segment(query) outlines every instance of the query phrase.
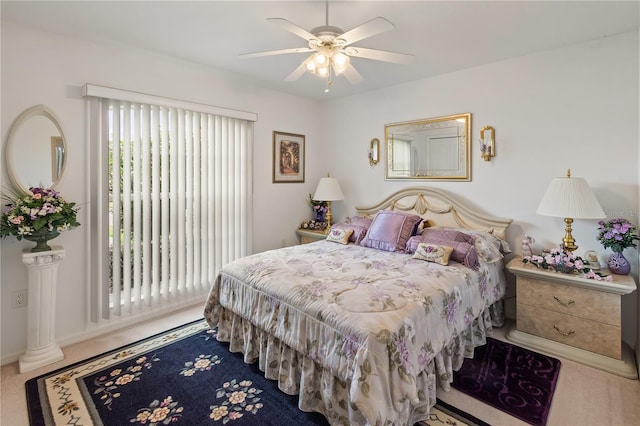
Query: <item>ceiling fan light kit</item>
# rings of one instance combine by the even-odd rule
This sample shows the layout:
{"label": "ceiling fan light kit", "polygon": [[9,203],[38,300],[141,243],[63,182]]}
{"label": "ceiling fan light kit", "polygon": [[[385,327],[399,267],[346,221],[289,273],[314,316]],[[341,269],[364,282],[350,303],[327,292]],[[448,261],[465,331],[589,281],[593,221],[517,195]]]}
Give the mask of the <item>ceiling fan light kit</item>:
{"label": "ceiling fan light kit", "polygon": [[385,18],[377,17],[351,30],[345,32],[340,28],[328,25],[328,0],[326,6],[326,25],[314,28],[309,32],[285,19],[281,18],[268,18],[269,21],[277,24],[286,30],[308,41],[308,48],[293,48],[244,54],[240,56],[251,57],[267,56],[291,53],[302,53],[313,52],[311,56],[304,60],[284,81],[295,81],[303,74],[307,72],[325,79],[325,92],[329,92],[330,87],[333,83],[332,76],[344,75],[351,84],[356,84],[362,81],[362,77],[351,62],[351,57],[356,57],[387,62],[406,64],[411,63],[414,55],[364,48],[358,48],[350,45],[356,42],[390,30],[394,28],[393,24]]}

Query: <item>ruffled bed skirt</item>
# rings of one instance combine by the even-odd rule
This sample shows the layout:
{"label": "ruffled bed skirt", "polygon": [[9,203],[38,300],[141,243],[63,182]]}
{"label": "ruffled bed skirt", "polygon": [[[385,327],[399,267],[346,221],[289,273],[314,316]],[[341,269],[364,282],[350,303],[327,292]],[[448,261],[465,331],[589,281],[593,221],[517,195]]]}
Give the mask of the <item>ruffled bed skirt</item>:
{"label": "ruffled bed skirt", "polygon": [[[230,351],[243,353],[245,363],[253,363],[257,360],[260,369],[268,379],[277,380],[280,390],[291,395],[299,395],[298,407],[305,412],[318,412],[324,415],[332,425],[363,425],[376,424],[378,419],[366,419],[363,413],[364,409],[352,403],[350,398],[351,380],[347,377],[337,377],[329,370],[300,353],[292,349],[281,341],[229,310],[219,307],[216,319],[209,310],[204,313],[210,327],[218,327],[217,337],[219,341],[228,342],[230,346]],[[474,348],[485,344],[487,335],[491,335],[493,326],[502,327],[504,318],[502,301],[498,301],[487,309],[473,321],[467,330],[452,339],[449,343],[428,365],[416,378],[416,385],[420,390],[418,399],[399,402],[389,409],[397,412],[398,424],[411,425],[428,417],[429,411],[436,401],[436,382],[443,391],[449,391],[454,372],[460,368],[464,359],[473,357]]]}

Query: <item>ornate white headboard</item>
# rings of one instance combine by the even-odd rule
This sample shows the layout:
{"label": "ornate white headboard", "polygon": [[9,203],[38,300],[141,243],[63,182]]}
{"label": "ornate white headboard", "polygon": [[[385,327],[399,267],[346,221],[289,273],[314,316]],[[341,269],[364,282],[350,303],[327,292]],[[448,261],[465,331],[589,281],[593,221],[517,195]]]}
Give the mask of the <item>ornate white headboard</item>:
{"label": "ornate white headboard", "polygon": [[456,227],[473,230],[481,230],[491,233],[500,239],[505,239],[506,230],[512,222],[512,219],[493,217],[474,211],[452,195],[436,189],[424,187],[411,187],[396,192],[378,204],[368,207],[356,207],[357,214],[363,216],[372,216],[380,210],[384,209],[401,211],[420,215],[432,226],[439,226]]}

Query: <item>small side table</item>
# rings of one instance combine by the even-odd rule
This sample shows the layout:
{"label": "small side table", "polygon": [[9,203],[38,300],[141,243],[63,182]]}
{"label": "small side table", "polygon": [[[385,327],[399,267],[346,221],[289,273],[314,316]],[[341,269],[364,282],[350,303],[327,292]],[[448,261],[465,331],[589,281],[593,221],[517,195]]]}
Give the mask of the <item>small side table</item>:
{"label": "small side table", "polygon": [[516,257],[509,262],[506,267],[516,278],[516,325],[506,333],[507,339],[522,346],[566,358],[628,378],[637,379],[637,373],[631,349],[621,339],[622,324],[621,317],[621,297],[634,292],[637,284],[631,275],[612,275],[612,282],[587,279],[580,276],[539,269],[534,266],[522,263],[522,258]]}
{"label": "small side table", "polygon": [[327,235],[323,231],[319,231],[304,229],[297,229],[296,232],[299,238],[301,244],[305,244],[317,241],[326,239]]}
{"label": "small side table", "polygon": [[60,246],[52,246],[52,250],[40,252],[25,251],[21,257],[28,270],[28,300],[27,339],[27,352],[19,357],[19,370],[21,374],[63,359],[65,355],[55,341],[55,315],[57,276],[58,266],[65,256],[65,250]]}

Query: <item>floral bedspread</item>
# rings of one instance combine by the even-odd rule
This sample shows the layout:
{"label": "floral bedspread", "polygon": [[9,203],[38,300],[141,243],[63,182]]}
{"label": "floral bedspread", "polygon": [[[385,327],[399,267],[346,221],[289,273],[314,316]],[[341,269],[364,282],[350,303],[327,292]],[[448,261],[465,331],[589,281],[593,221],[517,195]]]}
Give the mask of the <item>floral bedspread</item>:
{"label": "floral bedspread", "polygon": [[218,326],[218,340],[230,341],[230,351],[243,351],[246,362],[258,361],[266,376],[278,380],[282,390],[291,394],[300,393],[300,409],[322,412],[332,424],[380,424],[409,425],[427,417],[429,408],[435,404],[436,380],[447,390],[453,369],[459,368],[464,356],[472,355],[474,347],[483,344],[485,335],[491,331],[492,305],[504,295],[505,287],[501,262],[484,263],[477,272],[453,261],[447,267],[415,259],[410,255],[382,251],[351,244],[346,246],[325,241],[268,251],[240,259],[224,267],[211,289],[205,309],[205,317],[212,327]]}

